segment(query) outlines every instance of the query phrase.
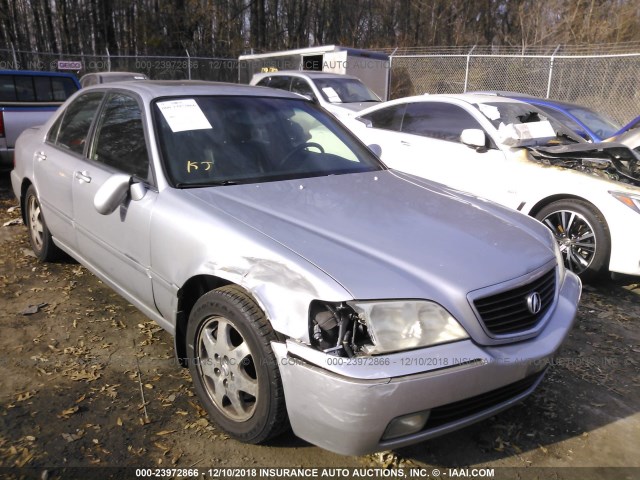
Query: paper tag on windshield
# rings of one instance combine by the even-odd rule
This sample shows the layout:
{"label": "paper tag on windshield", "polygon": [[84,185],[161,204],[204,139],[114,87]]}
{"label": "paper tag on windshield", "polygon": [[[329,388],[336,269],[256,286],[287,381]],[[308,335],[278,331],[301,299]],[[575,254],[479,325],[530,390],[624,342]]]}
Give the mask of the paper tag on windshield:
{"label": "paper tag on windshield", "polygon": [[342,101],[340,97],[336,91],[331,87],[324,87],[322,88],[323,92],[327,95],[328,100],[332,103],[342,103]]}
{"label": "paper tag on windshield", "polygon": [[551,137],[555,137],[556,135],[554,130],[552,126],[549,121],[542,121],[538,122],[533,122],[522,124],[518,124],[514,125],[519,134],[521,139],[535,139]]}
{"label": "paper tag on windshield", "polygon": [[211,125],[194,99],[181,99],[179,100],[173,100],[158,102],[157,105],[173,133],[178,132],[194,130],[211,129]]}
{"label": "paper tag on windshield", "polygon": [[479,109],[488,119],[492,120],[496,120],[500,119],[500,113],[497,107],[491,105],[483,104],[478,104]]}

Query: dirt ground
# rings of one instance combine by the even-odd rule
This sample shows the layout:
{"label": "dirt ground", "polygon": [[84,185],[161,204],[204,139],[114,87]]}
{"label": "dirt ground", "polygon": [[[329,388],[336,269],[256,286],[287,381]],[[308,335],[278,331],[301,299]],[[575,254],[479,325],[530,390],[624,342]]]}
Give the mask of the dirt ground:
{"label": "dirt ground", "polygon": [[[478,467],[640,467],[640,286],[637,279],[585,286],[576,327],[541,387],[526,402],[472,427],[404,449],[360,457],[343,457],[312,446],[288,433],[266,446],[243,445],[229,438],[208,423],[206,414],[197,401],[187,372],[174,364],[172,338],[73,260],[50,264],[39,263],[31,252],[25,227],[20,224],[4,225],[20,217],[5,173],[0,178],[0,377],[0,467],[34,467],[47,471],[36,478],[54,478],[56,469],[73,466],[206,467],[423,467],[427,468]],[[640,469],[625,472],[625,478],[640,478]]]}

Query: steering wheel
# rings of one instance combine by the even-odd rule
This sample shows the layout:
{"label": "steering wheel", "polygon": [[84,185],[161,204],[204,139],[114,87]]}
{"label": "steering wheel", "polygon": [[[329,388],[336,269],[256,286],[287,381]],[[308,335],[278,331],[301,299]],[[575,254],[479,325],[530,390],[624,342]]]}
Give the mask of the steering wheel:
{"label": "steering wheel", "polygon": [[289,167],[289,163],[293,160],[294,155],[300,151],[310,148],[314,148],[318,149],[321,153],[325,153],[324,148],[320,144],[313,142],[306,142],[297,146],[290,152],[284,157],[280,163],[280,168],[287,169],[284,167]]}

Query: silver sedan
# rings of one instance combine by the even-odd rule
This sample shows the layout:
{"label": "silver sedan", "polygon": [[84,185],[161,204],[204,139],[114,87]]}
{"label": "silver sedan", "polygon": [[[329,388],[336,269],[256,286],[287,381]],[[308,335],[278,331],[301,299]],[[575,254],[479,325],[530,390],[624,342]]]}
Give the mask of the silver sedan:
{"label": "silver sedan", "polygon": [[25,132],[18,141],[11,185],[20,202],[34,252],[42,261],[53,260],[64,250],[174,336],[176,356],[190,370],[198,396],[215,424],[239,441],[261,443],[291,427],[297,436],[341,454],[359,454],[411,444],[479,421],[522,400],[536,388],[574,322],[581,289],[579,278],[565,270],[554,238],[542,224],[516,212],[420,178],[390,170],[329,115],[299,96],[274,90],[199,82],[130,82],[85,88],[68,101],[44,126]]}

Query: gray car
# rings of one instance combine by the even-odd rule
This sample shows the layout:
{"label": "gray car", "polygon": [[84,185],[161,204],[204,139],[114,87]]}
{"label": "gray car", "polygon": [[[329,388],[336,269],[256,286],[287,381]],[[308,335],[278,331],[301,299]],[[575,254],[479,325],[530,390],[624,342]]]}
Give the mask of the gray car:
{"label": "gray car", "polygon": [[340,454],[357,454],[407,445],[463,427],[511,406],[533,392],[573,324],[581,291],[580,279],[564,268],[554,237],[542,224],[521,214],[429,181],[387,169],[367,148],[313,102],[283,91],[201,82],[130,82],[82,89],[43,127],[29,130],[19,138],[11,181],[21,206],[34,252],[44,261],[66,251],[175,337],[176,356],[192,375],[195,389],[213,422],[236,439],[254,444],[266,441],[291,426],[296,436]]}

